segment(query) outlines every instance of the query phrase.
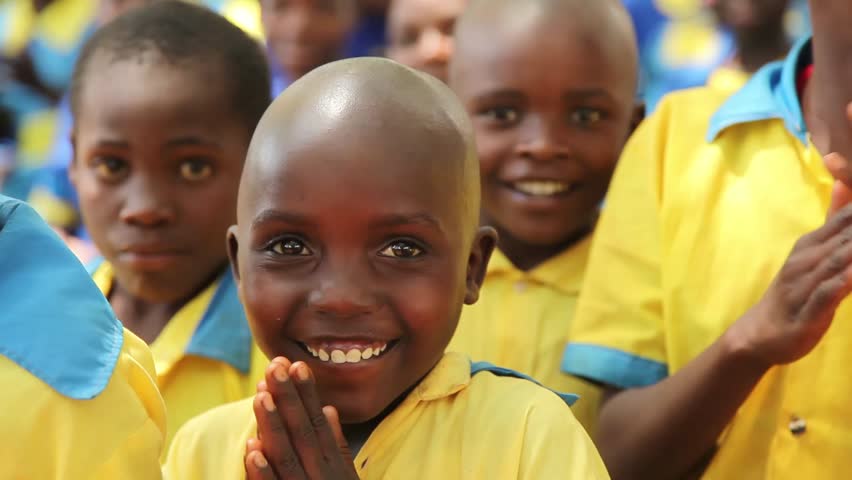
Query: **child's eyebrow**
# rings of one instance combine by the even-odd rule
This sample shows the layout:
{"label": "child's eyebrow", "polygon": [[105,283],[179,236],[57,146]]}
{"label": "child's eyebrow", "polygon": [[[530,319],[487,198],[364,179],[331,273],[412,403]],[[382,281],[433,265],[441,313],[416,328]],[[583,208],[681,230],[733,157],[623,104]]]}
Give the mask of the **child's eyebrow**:
{"label": "child's eyebrow", "polygon": [[285,223],[300,226],[310,226],[314,224],[306,216],[294,213],[281,211],[272,209],[267,209],[260,212],[253,220],[250,228],[255,229],[266,223]]}
{"label": "child's eyebrow", "polygon": [[373,221],[368,225],[372,228],[381,228],[398,227],[398,226],[423,224],[428,225],[438,230],[443,232],[440,222],[433,216],[425,212],[420,213],[408,214],[395,214],[387,215]]}

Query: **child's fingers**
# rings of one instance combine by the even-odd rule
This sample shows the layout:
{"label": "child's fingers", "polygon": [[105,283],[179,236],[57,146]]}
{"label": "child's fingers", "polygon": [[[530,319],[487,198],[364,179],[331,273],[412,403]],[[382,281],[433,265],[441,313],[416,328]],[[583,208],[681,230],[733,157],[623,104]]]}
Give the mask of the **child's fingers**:
{"label": "child's fingers", "polygon": [[247,453],[244,459],[247,480],[278,480],[276,476],[269,465],[262,452],[258,451],[252,451]]}
{"label": "child's fingers", "polygon": [[[275,358],[267,370],[267,385],[277,408],[280,412],[280,417],[289,436],[294,451],[305,474],[309,478],[323,478],[322,468],[324,457],[313,425],[295,385],[295,379],[290,376],[291,364],[285,359]],[[277,465],[273,463],[277,469]]]}
{"label": "child's fingers", "polygon": [[326,416],[323,411],[315,386],[315,381],[312,373],[307,365],[303,362],[296,362],[291,368],[291,376],[296,377],[296,386],[307,414],[313,427],[324,457],[327,458],[335,458],[339,457],[339,450],[333,433],[330,427]]}
{"label": "child's fingers", "polygon": [[335,443],[342,456],[348,463],[348,465],[353,465],[353,457],[347,441],[343,433],[338,413],[335,407],[331,406],[326,406],[322,408],[322,410],[328,422],[329,427],[333,435]]}
{"label": "child's fingers", "polygon": [[304,479],[306,476],[291,442],[290,437],[271,394],[267,392],[261,392],[256,395],[253,405],[257,424],[258,433],[260,437],[264,459],[270,461],[273,469],[285,478],[291,478]]}

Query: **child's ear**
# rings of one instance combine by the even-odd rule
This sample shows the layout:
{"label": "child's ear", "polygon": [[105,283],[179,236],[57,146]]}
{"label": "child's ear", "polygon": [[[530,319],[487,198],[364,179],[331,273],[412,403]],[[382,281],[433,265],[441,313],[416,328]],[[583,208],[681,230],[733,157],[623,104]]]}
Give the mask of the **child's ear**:
{"label": "child's ear", "polygon": [[497,243],[497,232],[491,227],[484,226],[478,229],[468,261],[467,270],[465,304],[472,305],[478,300],[480,290],[485,278],[488,263]]}
{"label": "child's ear", "polygon": [[633,109],[633,113],[631,121],[630,135],[634,134],[633,133],[644,119],[646,115],[646,105],[644,101],[640,99],[637,99],[634,105]]}
{"label": "child's ear", "polygon": [[236,225],[231,225],[227,231],[227,243],[226,247],[233,275],[238,286],[240,282],[240,272],[238,262],[238,246],[237,233],[238,229]]}

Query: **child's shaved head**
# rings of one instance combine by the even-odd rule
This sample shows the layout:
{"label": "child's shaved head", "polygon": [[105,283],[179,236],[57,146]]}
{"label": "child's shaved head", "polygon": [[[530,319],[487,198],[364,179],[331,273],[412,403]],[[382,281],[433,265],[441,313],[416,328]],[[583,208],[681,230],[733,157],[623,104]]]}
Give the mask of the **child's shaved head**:
{"label": "child's shaved head", "polygon": [[377,417],[428,373],[441,357],[454,332],[463,304],[475,303],[495,237],[493,230],[478,227],[479,199],[479,168],[468,118],[452,92],[437,79],[386,59],[362,58],[332,63],[314,70],[288,88],[266,111],[253,136],[240,187],[237,225],[229,230],[229,249],[242,300],[260,348],[271,358],[276,356],[305,361],[316,374],[321,400],[338,408],[344,423],[360,423]]}
{"label": "child's shaved head", "polygon": [[[507,30],[523,30],[556,24],[563,33],[595,48],[589,54],[608,54],[614,61],[623,62],[633,74],[635,83],[638,76],[638,54],[632,22],[629,14],[619,0],[526,0],[522,2],[515,0],[472,0],[455,26],[455,35],[460,48],[467,52],[481,44],[492,41],[495,36]],[[461,60],[454,65],[464,65]]]}
{"label": "child's shaved head", "polygon": [[378,58],[361,58],[335,62],[317,69],[292,85],[272,104],[259,123],[250,148],[240,191],[240,205],[250,202],[255,189],[264,179],[275,178],[269,171],[279,169],[288,158],[289,152],[318,137],[325,137],[325,141],[346,143],[351,138],[368,138],[391,149],[410,151],[410,155],[399,157],[398,162],[426,160],[443,173],[447,184],[453,186],[464,206],[465,217],[471,225],[476,225],[479,208],[479,175],[472,130],[466,113],[450,89],[440,81],[392,61]]}

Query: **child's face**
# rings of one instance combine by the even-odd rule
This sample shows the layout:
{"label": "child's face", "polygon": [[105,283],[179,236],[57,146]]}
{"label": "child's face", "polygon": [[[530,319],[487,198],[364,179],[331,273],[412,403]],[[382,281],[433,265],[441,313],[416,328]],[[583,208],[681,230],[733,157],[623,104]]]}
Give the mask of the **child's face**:
{"label": "child's face", "polygon": [[706,0],[708,4],[714,11],[722,24],[736,30],[755,30],[766,25],[771,22],[776,22],[779,26],[790,0]]}
{"label": "child's face", "polygon": [[355,16],[354,0],[261,0],[261,16],[268,43],[278,63],[285,71],[291,80],[295,80],[314,68],[339,58],[345,43],[354,24]]}
{"label": "child's face", "polygon": [[[270,358],[281,355],[293,361],[305,361],[315,373],[322,402],[337,407],[344,423],[359,423],[374,418],[422,378],[438,362],[455,329],[461,309],[484,274],[481,248],[474,246],[480,257],[471,259],[475,217],[459,206],[465,204],[451,170],[440,166],[464,153],[458,145],[406,134],[360,131],[345,126],[334,129],[334,142],[325,134],[280,134],[276,145],[265,149],[243,183],[238,226],[231,229],[230,248],[242,300],[259,345]],[[291,131],[305,132],[305,128],[294,126]],[[418,147],[429,140],[429,148]]]}
{"label": "child's face", "polygon": [[75,155],[70,175],[78,192],[83,219],[98,249],[114,267],[119,287],[149,302],[170,303],[188,298],[209,282],[226,264],[225,233],[235,218],[237,188],[250,132],[229,109],[221,82],[208,81],[222,74],[194,64],[170,65],[151,56],[143,62],[138,59],[110,63],[96,57],[89,66],[78,102],[74,135]]}
{"label": "child's face", "polygon": [[634,118],[635,63],[617,47],[608,44],[606,33],[555,21],[524,23],[520,20],[511,28],[494,29],[473,24],[463,39],[470,44],[457,44],[451,84],[472,117],[481,165],[484,221],[496,227],[502,238],[537,246],[555,246],[569,241],[592,225]]}
{"label": "child's face", "polygon": [[443,81],[447,81],[447,65],[452,54],[453,41],[452,37],[455,21],[464,9],[466,0],[393,0],[389,16],[389,57],[398,62],[433,75]]}

